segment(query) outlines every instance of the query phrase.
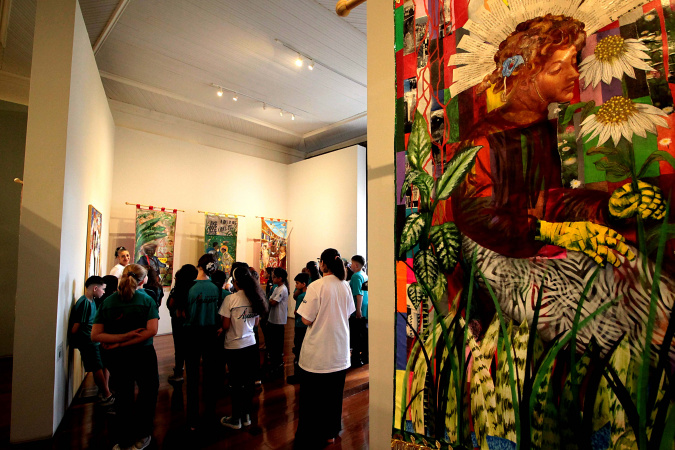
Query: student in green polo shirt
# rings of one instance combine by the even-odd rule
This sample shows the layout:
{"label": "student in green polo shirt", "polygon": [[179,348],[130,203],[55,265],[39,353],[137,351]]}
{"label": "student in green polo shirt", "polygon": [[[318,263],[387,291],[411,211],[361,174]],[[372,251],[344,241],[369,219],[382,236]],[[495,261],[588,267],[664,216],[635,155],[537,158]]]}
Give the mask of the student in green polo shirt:
{"label": "student in green polo shirt", "polygon": [[[147,272],[141,265],[131,264],[125,268],[118,285],[118,291],[106,299],[96,316],[92,330],[92,340],[103,344],[104,351],[103,358],[110,372],[116,391],[116,428],[114,432],[119,440],[113,449],[144,449],[150,444],[159,385],[157,358],[153,343],[153,336],[157,334],[159,314],[156,304],[153,299],[141,290],[147,279]],[[135,385],[138,385],[138,395],[135,399]]]}
{"label": "student in green polo shirt", "polygon": [[207,253],[200,258],[197,265],[198,275],[188,294],[188,301],[185,313],[186,320],[184,325],[186,341],[187,420],[190,430],[196,430],[199,419],[199,397],[200,359],[203,366],[203,377],[202,396],[205,406],[205,420],[216,422],[215,408],[216,404],[218,367],[217,358],[219,354],[218,335],[222,325],[218,309],[222,291],[211,281],[210,277],[216,270],[217,264],[213,255]]}
{"label": "student in green polo shirt", "polygon": [[360,255],[354,255],[351,260],[351,267],[353,274],[349,282],[354,299],[356,310],[350,319],[350,329],[352,353],[351,357],[352,361],[352,367],[359,367],[368,363],[368,294],[367,285],[368,277],[365,271],[363,270],[366,262],[364,257]]}
{"label": "student in green polo shirt", "polygon": [[74,307],[70,317],[70,342],[72,346],[79,349],[86,373],[90,371],[99,390],[99,405],[108,406],[113,404],[115,400],[108,386],[109,372],[103,366],[98,342],[91,342],[91,332],[97,310],[96,300],[105,294],[106,284],[101,276],[91,276],[85,282],[85,294],[79,298]]}

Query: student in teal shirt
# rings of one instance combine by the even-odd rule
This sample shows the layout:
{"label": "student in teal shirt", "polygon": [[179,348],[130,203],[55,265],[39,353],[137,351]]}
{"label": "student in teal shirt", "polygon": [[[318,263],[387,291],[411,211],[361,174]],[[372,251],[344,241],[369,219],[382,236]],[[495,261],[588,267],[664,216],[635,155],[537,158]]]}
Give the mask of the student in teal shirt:
{"label": "student in teal shirt", "polygon": [[203,386],[202,395],[205,406],[205,420],[216,420],[215,412],[217,392],[218,358],[219,353],[218,336],[221,329],[222,322],[218,313],[218,308],[221,296],[220,289],[211,281],[210,276],[216,271],[217,265],[214,255],[206,253],[200,258],[197,265],[198,275],[193,286],[189,290],[185,324],[186,344],[187,408],[187,422],[191,430],[196,430],[199,420],[199,401],[200,359],[203,365]]}
{"label": "student in teal shirt", "polygon": [[299,382],[298,374],[300,372],[298,364],[303,341],[308,327],[302,321],[302,317],[297,312],[298,309],[305,297],[310,280],[310,275],[304,272],[296,275],[294,279],[295,283],[295,289],[293,295],[296,303],[295,308],[294,346],[292,350],[295,356],[294,361],[294,375],[287,377],[287,382],[290,384],[294,384]]}
{"label": "student in teal shirt", "polygon": [[[126,265],[119,282],[118,291],[104,301],[97,313],[92,330],[92,341],[101,342],[104,349],[103,358],[110,371],[111,379],[115,387],[116,428],[114,432],[119,442],[114,448],[145,448],[150,444],[153,426],[159,384],[157,358],[153,344],[153,337],[157,332],[159,315],[155,301],[141,290],[147,279],[147,272],[142,266],[135,264]],[[138,385],[138,396],[135,398],[135,385]]]}
{"label": "student in teal shirt", "polygon": [[351,260],[351,268],[353,274],[350,280],[350,285],[354,299],[356,310],[350,319],[350,329],[352,353],[352,367],[359,367],[368,363],[368,294],[367,285],[368,277],[363,269],[366,263],[365,258],[360,255],[354,255]]}

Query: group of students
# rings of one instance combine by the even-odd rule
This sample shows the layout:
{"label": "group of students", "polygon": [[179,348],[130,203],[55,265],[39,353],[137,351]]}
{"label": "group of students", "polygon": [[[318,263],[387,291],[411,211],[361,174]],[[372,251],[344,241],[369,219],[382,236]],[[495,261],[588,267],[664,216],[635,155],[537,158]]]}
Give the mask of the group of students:
{"label": "group of students", "polygon": [[[218,419],[223,426],[235,429],[250,425],[255,382],[262,378],[257,328],[263,331],[267,350],[266,375],[271,376],[283,370],[283,346],[289,294],[288,278],[285,269],[274,268],[266,294],[260,284],[257,272],[245,263],[234,262],[228,280],[225,273],[216,270],[217,264],[212,254],[204,254],[195,266],[185,265],[176,273],[174,286],[167,302],[171,317],[176,363],[169,381],[175,385],[183,381],[183,364],[187,379],[187,425],[194,431],[204,422],[215,421],[218,384],[224,375],[224,362],[227,366],[232,403],[232,414]],[[296,440],[299,448],[313,448],[336,438],[341,429],[342,396],[347,368],[367,363],[367,275],[362,270],[366,260],[356,254],[346,266],[336,249],[327,249],[322,253],[319,264],[312,262],[295,279],[295,303],[294,374],[288,381],[300,383],[300,414]],[[114,404],[117,444],[114,449],[143,449],[150,443],[159,383],[156,353],[151,341],[158,327],[158,304],[145,288],[149,272],[141,265],[128,263],[128,254],[118,249],[115,254],[123,268],[116,291],[97,306],[95,299],[105,296],[107,285],[101,277],[91,277],[85,282],[86,293],[77,303],[71,318],[73,339],[80,350],[86,371],[92,371],[99,387],[102,405]],[[202,396],[205,408],[204,416],[200,421],[199,408],[200,363],[203,370]],[[345,281],[351,265],[353,271],[349,284]],[[134,384],[138,385],[138,397],[134,399]],[[108,378],[114,394],[108,388]]]}

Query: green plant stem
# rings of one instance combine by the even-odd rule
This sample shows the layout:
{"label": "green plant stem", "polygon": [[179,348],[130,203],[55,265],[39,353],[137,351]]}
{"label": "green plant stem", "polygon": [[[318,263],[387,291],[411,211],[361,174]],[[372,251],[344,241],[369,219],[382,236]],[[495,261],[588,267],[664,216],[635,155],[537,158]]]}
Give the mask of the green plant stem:
{"label": "green plant stem", "polygon": [[519,399],[519,394],[517,389],[516,389],[514,360],[513,360],[511,339],[506,327],[506,324],[498,301],[495,294],[481,270],[480,270],[479,273],[484,282],[493,301],[496,309],[504,337],[506,341],[506,351],[509,368],[509,375],[512,398],[512,402],[514,411],[516,432],[516,450],[520,449],[521,441],[520,436],[521,432],[520,428]]}
{"label": "green plant stem", "polygon": [[[644,349],[638,379],[637,403],[639,416],[639,425],[638,446],[640,450],[647,449],[648,440],[647,429],[648,401],[648,390],[649,370],[651,363],[651,343],[659,296],[659,284],[667,234],[667,222],[670,210],[670,198],[667,203],[666,210],[661,232],[659,238],[659,243],[655,268],[654,272],[650,298],[650,307],[645,336]],[[653,388],[658,390],[658,385]],[[648,258],[644,254],[643,258]],[[664,342],[663,345],[669,345]]]}

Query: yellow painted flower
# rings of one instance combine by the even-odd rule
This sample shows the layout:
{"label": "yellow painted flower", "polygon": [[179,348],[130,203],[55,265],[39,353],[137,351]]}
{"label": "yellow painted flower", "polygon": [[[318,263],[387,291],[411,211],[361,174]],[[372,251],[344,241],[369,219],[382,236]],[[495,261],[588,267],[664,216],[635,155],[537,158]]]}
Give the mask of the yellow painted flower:
{"label": "yellow painted flower", "polygon": [[580,79],[584,79],[586,88],[591,83],[594,89],[601,80],[608,85],[614,77],[621,80],[624,74],[635,79],[635,69],[651,71],[651,66],[644,60],[651,60],[647,54],[648,48],[636,39],[625,39],[617,35],[611,35],[600,40],[596,46],[594,53],[585,58],[580,67]]}
{"label": "yellow painted flower", "polygon": [[667,116],[662,110],[651,105],[636,103],[629,99],[621,96],[616,96],[605,102],[597,113],[586,118],[581,125],[581,133],[587,141],[599,136],[598,146],[600,146],[611,138],[616,146],[623,135],[631,143],[634,135],[645,138],[647,132],[657,134],[657,126],[668,128],[668,124],[662,116]]}

